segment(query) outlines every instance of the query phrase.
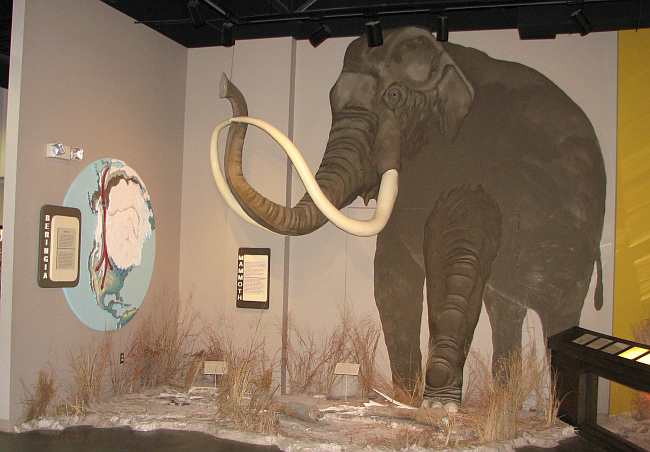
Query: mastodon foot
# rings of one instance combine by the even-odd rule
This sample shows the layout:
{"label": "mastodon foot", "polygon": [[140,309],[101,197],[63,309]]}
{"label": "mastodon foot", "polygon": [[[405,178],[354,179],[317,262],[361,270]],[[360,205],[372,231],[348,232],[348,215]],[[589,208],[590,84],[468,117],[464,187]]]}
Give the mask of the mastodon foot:
{"label": "mastodon foot", "polygon": [[450,386],[439,388],[434,388],[427,385],[424,391],[422,406],[424,408],[444,408],[448,413],[453,414],[458,412],[461,400],[461,388],[454,386]]}

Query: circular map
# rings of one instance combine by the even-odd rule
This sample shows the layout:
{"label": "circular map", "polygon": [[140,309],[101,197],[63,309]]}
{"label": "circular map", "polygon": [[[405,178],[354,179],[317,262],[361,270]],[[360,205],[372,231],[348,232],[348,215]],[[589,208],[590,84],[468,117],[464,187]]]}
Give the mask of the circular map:
{"label": "circular map", "polygon": [[120,329],[134,317],[142,303],[152,276],[155,253],[155,222],[150,196],[145,185],[136,172],[122,161],[111,159],[100,159],[87,166],[72,183],[64,199],[64,206],[80,208],[82,220],[81,225],[80,276],[78,286],[63,289],[70,308],[80,320],[90,328],[101,331]]}

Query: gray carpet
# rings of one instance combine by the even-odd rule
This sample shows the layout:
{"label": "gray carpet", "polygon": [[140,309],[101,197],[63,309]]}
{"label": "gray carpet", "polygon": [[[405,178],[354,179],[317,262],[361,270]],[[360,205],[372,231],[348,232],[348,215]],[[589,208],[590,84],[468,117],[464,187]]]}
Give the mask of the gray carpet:
{"label": "gray carpet", "polygon": [[99,429],[90,427],[74,427],[59,431],[35,431],[17,434],[0,433],[0,452],[149,452],[244,452],[281,451],[276,446],[261,446],[220,439],[203,433],[182,431],[160,430],[152,432],[139,432],[126,428]]}

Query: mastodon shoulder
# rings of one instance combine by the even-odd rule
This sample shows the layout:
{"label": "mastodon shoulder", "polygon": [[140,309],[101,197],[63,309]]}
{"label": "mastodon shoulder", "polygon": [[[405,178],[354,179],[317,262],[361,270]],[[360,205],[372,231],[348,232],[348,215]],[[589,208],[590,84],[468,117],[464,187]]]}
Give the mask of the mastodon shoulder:
{"label": "mastodon shoulder", "polygon": [[523,64],[516,62],[496,59],[477,49],[450,43],[444,43],[445,49],[463,71],[468,80],[472,83],[479,96],[485,99],[500,99],[499,105],[492,108],[505,108],[524,123],[532,124],[549,134],[557,137],[560,141],[571,135],[595,140],[595,133],[592,125],[584,111],[563,89],[539,71]]}

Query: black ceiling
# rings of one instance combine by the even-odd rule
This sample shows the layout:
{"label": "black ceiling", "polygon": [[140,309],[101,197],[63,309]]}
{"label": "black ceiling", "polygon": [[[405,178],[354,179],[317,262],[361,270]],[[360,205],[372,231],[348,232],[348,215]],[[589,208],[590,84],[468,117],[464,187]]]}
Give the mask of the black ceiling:
{"label": "black ceiling", "polygon": [[[128,15],[144,26],[149,26],[186,47],[198,47],[228,44],[228,30],[234,40],[292,36],[298,39],[308,39],[322,23],[327,27],[329,37],[356,36],[364,33],[366,21],[379,20],[384,28],[408,25],[428,26],[435,32],[441,20],[445,20],[453,41],[453,31],[519,28],[521,38],[551,38],[557,34],[642,28],[650,27],[650,0],[435,0],[431,1],[323,0],[101,0]],[[10,45],[12,0],[0,0],[0,85],[7,87]],[[582,10],[579,18],[587,21],[587,31],[574,14]],[[190,10],[197,13],[192,21]]]}
{"label": "black ceiling", "polygon": [[[300,39],[308,38],[321,23],[329,26],[331,36],[354,36],[364,33],[364,24],[370,20],[380,20],[384,28],[407,25],[431,26],[434,32],[440,16],[446,16],[449,31],[519,28],[523,37],[552,37],[557,33],[585,32],[571,14],[581,9],[592,31],[606,31],[650,27],[650,1],[646,0],[442,0],[430,1],[320,0],[102,0],[110,5],[187,47],[222,45],[222,24],[233,24],[232,33],[235,39],[247,39],[290,36]],[[199,16],[193,22],[188,11],[188,3],[197,5]]]}

